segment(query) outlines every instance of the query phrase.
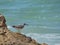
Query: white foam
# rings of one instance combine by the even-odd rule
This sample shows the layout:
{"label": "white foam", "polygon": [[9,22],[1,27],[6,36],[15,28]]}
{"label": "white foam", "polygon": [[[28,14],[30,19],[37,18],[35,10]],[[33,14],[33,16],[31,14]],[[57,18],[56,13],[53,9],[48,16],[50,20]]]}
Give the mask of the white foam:
{"label": "white foam", "polygon": [[55,39],[60,38],[60,35],[58,34],[41,34],[33,33],[30,33],[26,34],[26,35],[36,39],[39,38],[51,39]]}
{"label": "white foam", "polygon": [[7,28],[13,28],[11,26],[7,26]]}
{"label": "white foam", "polygon": [[34,33],[29,33],[25,35],[31,37],[33,37],[31,38],[38,39],[40,36],[40,34]]}
{"label": "white foam", "polygon": [[[57,42],[59,42],[59,39],[60,39],[60,34],[38,34],[38,33],[28,33],[25,35],[31,37],[32,39],[35,39],[36,41],[40,43],[44,43],[45,42],[45,43],[48,43],[48,45],[60,45],[60,44],[57,44]],[[54,42],[56,42],[54,43]],[[56,44],[55,44],[56,43]]]}

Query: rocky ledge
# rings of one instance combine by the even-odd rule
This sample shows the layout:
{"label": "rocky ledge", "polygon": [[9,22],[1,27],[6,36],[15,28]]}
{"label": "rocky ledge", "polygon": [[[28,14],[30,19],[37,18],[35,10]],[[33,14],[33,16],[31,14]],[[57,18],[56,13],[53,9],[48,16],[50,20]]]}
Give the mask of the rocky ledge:
{"label": "rocky ledge", "polygon": [[20,33],[16,33],[11,31],[7,28],[6,21],[5,17],[1,15],[0,16],[0,45],[48,45],[46,43],[40,44],[35,41],[35,40],[30,37],[28,37]]}

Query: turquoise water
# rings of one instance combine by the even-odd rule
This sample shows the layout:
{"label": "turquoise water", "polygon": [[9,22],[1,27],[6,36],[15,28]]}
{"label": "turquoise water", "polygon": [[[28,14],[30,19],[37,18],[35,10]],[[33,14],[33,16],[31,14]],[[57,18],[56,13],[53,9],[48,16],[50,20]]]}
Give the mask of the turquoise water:
{"label": "turquoise water", "polygon": [[25,27],[25,28],[20,31],[25,34],[26,34],[26,35],[31,37],[35,39],[40,43],[46,42],[47,43],[50,45],[60,45],[60,0],[0,0],[0,13],[2,13],[5,17],[7,21],[6,23],[8,27],[11,31],[17,32],[18,31],[10,26],[15,25],[26,23],[30,25],[26,26]]}

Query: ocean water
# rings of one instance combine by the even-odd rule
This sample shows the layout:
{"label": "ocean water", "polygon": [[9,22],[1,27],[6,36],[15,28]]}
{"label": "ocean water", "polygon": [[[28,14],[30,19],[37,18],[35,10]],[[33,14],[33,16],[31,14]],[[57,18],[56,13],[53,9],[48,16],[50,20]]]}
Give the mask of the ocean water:
{"label": "ocean water", "polygon": [[20,31],[22,33],[25,34],[25,35],[30,37],[36,40],[37,42],[42,43],[47,43],[49,45],[60,45],[60,0],[0,0],[0,13],[2,13],[5,17],[7,21],[6,23],[9,29],[14,32],[19,32],[19,31],[18,31],[10,26],[14,25],[18,25],[21,24],[26,23],[29,25],[27,26],[26,26]]}

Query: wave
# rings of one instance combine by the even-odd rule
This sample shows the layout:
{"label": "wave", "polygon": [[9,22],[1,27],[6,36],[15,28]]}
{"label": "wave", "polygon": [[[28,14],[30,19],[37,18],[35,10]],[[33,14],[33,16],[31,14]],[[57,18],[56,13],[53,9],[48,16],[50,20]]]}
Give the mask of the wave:
{"label": "wave", "polygon": [[[39,34],[39,33],[28,33],[26,35],[36,39],[36,38],[56,39],[56,38],[60,38],[60,34]],[[10,26],[7,26],[9,29],[15,29]],[[37,37],[35,38],[35,37]]]}
{"label": "wave", "polygon": [[28,33],[25,35],[32,37],[33,38],[37,37],[38,38],[48,38],[46,39],[50,38],[57,39],[55,38],[60,38],[60,34],[44,34],[32,33]]}
{"label": "wave", "polygon": [[11,26],[7,26],[7,28],[13,28]]}
{"label": "wave", "polygon": [[[60,29],[60,27],[55,27],[43,26],[38,26],[41,28],[53,29]],[[38,27],[34,25],[34,26],[29,25],[32,27]],[[9,28],[13,28],[11,26],[7,26]]]}
{"label": "wave", "polygon": [[13,32],[17,32],[17,30],[11,26],[7,26],[8,29]]}
{"label": "wave", "polygon": [[[60,38],[60,34],[44,34],[32,33],[28,33],[25,35],[33,37],[36,38],[34,37],[40,38],[38,37],[43,38]],[[13,29],[11,26],[6,26],[10,29],[11,27]]]}
{"label": "wave", "polygon": [[60,34],[55,33],[54,35],[54,33],[50,34],[44,34],[32,33],[28,33],[25,35],[31,37],[31,38],[36,40],[37,42],[42,43],[48,43],[48,45],[60,45],[60,44],[58,44],[60,41]]}
{"label": "wave", "polygon": [[[27,33],[26,36],[29,36],[35,39],[42,38],[51,39],[55,39],[60,38],[60,34],[55,34],[57,33],[53,34],[55,33],[51,34],[44,34],[32,33]],[[15,29],[10,26],[6,26],[10,29],[14,29],[11,31],[15,31]],[[24,33],[23,32],[23,34],[24,34]]]}

